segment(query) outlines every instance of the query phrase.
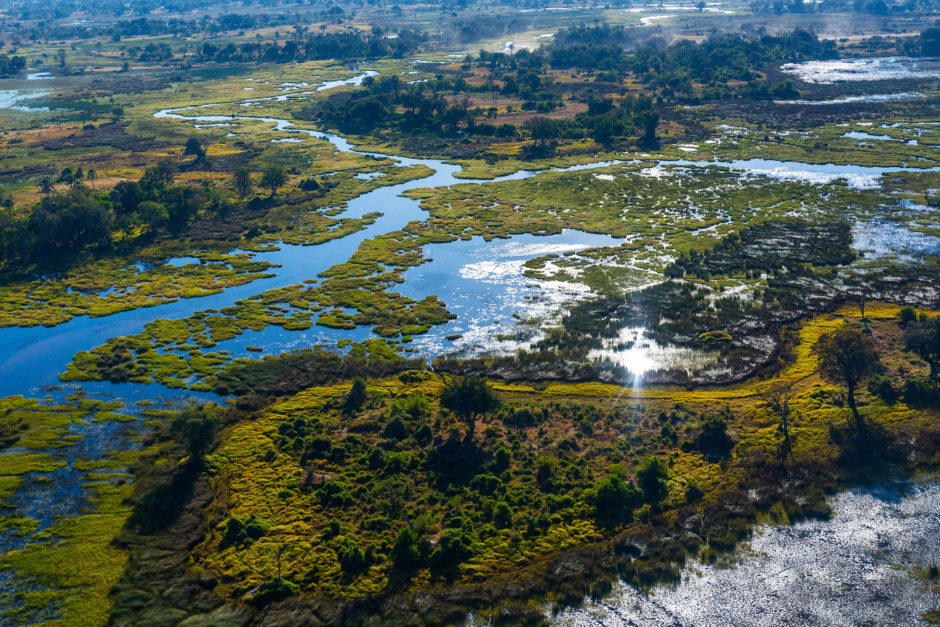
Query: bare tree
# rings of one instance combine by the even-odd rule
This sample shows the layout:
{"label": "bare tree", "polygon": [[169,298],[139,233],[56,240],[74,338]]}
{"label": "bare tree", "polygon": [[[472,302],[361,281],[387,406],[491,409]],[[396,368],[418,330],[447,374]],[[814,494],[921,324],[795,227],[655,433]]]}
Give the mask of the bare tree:
{"label": "bare tree", "polygon": [[791,412],[790,402],[795,396],[795,382],[773,381],[761,387],[758,392],[758,396],[767,408],[774,412],[779,417],[779,430],[783,437],[780,449],[781,458],[785,464],[792,455],[792,443],[789,432],[789,419]]}

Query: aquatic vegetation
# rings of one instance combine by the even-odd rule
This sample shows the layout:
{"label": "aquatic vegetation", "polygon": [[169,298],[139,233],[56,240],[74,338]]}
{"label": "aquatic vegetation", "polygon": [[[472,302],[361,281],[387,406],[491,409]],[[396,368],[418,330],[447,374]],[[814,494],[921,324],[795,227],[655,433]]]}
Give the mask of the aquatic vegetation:
{"label": "aquatic vegetation", "polygon": [[72,624],[76,621],[105,622],[110,612],[109,591],[123,571],[129,552],[112,544],[133,510],[126,500],[133,490],[128,469],[139,453],[135,444],[138,417],[125,413],[122,402],[85,399],[79,396],[57,405],[16,396],[0,400],[5,426],[14,425],[17,437],[9,449],[0,453],[0,495],[3,511],[0,521],[0,543],[5,548],[0,564],[6,575],[0,593],[3,602],[2,619],[11,622],[51,621],[60,624]]}

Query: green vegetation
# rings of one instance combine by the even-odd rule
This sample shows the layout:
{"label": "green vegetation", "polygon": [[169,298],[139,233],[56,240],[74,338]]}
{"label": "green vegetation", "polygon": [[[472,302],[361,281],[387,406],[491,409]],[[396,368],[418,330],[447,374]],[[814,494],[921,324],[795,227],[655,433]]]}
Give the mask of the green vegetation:
{"label": "green vegetation", "polygon": [[[829,517],[826,495],[856,481],[936,467],[940,390],[936,190],[938,89],[931,81],[806,83],[781,65],[808,60],[936,53],[940,37],[930,5],[869,2],[854,7],[853,28],[882,37],[838,39],[818,28],[816,13],[846,9],[843,1],[773,6],[762,1],[667,15],[622,3],[558,12],[519,3],[331,4],[208,6],[188,0],[158,8],[104,0],[75,15],[71,0],[8,4],[0,8],[0,74],[15,89],[51,91],[3,112],[0,135],[0,326],[56,326],[78,316],[96,317],[222,292],[275,274],[261,253],[340,240],[378,221],[388,196],[350,217],[343,210],[367,192],[431,176],[431,169],[380,155],[435,156],[463,167],[456,176],[487,179],[538,169],[539,176],[406,191],[427,214],[392,232],[371,236],[314,272],[286,285],[180,319],[161,319],[74,355],[61,380],[149,384],[217,393],[225,404],[123,406],[52,387],[46,399],[0,399],[0,622],[59,624],[268,624],[457,623],[472,609],[481,620],[511,624],[544,623],[546,609],[603,597],[619,577],[640,588],[675,580],[693,559],[712,564],[747,538],[756,524]],[[612,236],[610,245],[527,259],[520,270],[536,288],[567,281],[581,296],[542,317],[520,301],[517,328],[494,339],[494,354],[473,354],[471,330],[445,336],[460,352],[425,362],[411,342],[462,311],[439,294],[404,297],[407,273],[425,263],[430,244],[560,233],[568,228]],[[850,178],[746,173],[706,162],[757,159],[926,169]],[[272,327],[301,332],[316,325],[333,330],[336,341],[272,356],[268,338],[243,335]],[[338,128],[361,153],[342,149],[311,131]],[[866,102],[878,86],[910,97]],[[630,353],[663,360],[635,373]],[[33,84],[19,76],[49,70],[55,78]],[[240,335],[254,359],[234,358]],[[791,14],[762,25],[765,11]]]}
{"label": "green vegetation", "polygon": [[[292,393],[223,429],[216,449],[206,457],[211,499],[207,537],[188,554],[221,599],[249,599],[252,607],[263,608],[288,595],[364,618],[371,600],[397,599],[403,612],[418,612],[422,620],[439,623],[452,611],[471,606],[523,616],[529,594],[559,599],[615,572],[593,560],[618,546],[617,572],[638,585],[672,578],[691,555],[710,561],[748,535],[750,526],[762,516],[789,523],[802,517],[829,515],[819,489],[888,460],[898,461],[910,453],[927,465],[936,460],[932,452],[913,453],[905,443],[934,432],[935,415],[867,395],[857,404],[879,446],[854,449],[854,417],[837,392],[816,375],[817,361],[813,347],[854,317],[851,309],[813,320],[803,328],[796,360],[769,385],[794,383],[788,403],[792,464],[814,464],[809,482],[779,472],[781,440],[774,408],[762,406],[754,391],[767,384],[693,391],[651,389],[632,398],[615,387],[595,384],[513,385],[458,380],[449,383],[436,374],[410,370],[389,377],[338,381]],[[883,362],[914,364],[903,354],[895,308],[868,307],[869,327]],[[477,410],[477,439],[460,436],[469,426],[452,400],[458,388],[488,389],[502,404]],[[699,540],[677,543],[661,532],[694,512],[710,512]],[[580,575],[559,579],[550,575],[560,563],[577,563]],[[458,601],[447,592],[456,586],[477,592]],[[527,590],[516,599],[502,594],[510,584]],[[416,607],[413,595],[431,595],[437,602]],[[773,495],[754,502],[747,492]],[[148,594],[160,594],[155,583]]]}

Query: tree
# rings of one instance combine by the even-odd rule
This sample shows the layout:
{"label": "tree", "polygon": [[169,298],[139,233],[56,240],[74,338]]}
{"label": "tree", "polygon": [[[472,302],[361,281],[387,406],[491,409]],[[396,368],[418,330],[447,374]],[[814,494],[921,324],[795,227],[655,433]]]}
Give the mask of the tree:
{"label": "tree", "polygon": [[627,483],[617,474],[611,474],[598,485],[595,494],[595,514],[598,520],[605,524],[613,524],[629,521],[633,511],[640,501],[640,495],[632,485]]}
{"label": "tree", "polygon": [[550,142],[559,136],[559,127],[556,121],[545,117],[533,117],[525,122],[524,127],[530,133],[534,143],[535,151],[542,152],[551,146]]}
{"label": "tree", "polygon": [[275,196],[278,188],[284,185],[286,181],[286,174],[283,168],[275,164],[264,169],[262,174],[261,183],[262,186],[271,190],[271,197]]}
{"label": "tree", "polygon": [[820,336],[813,348],[818,360],[818,369],[821,376],[829,382],[846,387],[847,401],[853,414],[859,432],[864,431],[864,423],[858,411],[854,394],[860,382],[874,371],[878,363],[878,357],[873,341],[853,326],[844,325],[835,330]]}
{"label": "tree", "polygon": [[644,147],[655,147],[657,144],[656,131],[660,119],[658,113],[652,110],[645,110],[638,113],[635,117],[635,124],[640,128],[644,130],[640,142]]}
{"label": "tree", "polygon": [[442,391],[440,398],[440,406],[451,411],[467,423],[468,429],[467,439],[472,443],[474,436],[475,426],[478,416],[494,411],[499,407],[500,402],[494,391],[482,377],[473,377],[454,378]]}
{"label": "tree", "polygon": [[351,412],[358,410],[364,403],[368,397],[367,392],[366,383],[362,377],[355,377],[352,386],[347,396],[344,405],[344,411]]}
{"label": "tree", "polygon": [[930,368],[930,376],[935,379],[940,373],[940,316],[927,317],[922,315],[921,319],[917,322],[909,325],[904,334],[904,344],[906,349],[916,354],[922,359],[927,362]]}
{"label": "tree", "polygon": [[39,184],[39,189],[41,194],[48,196],[56,191],[55,185],[54,185],[49,177],[44,177]]}
{"label": "tree", "polygon": [[662,502],[666,497],[668,493],[667,483],[669,475],[667,465],[660,459],[653,456],[648,456],[641,462],[636,471],[638,485],[642,492],[645,501],[655,506]]}
{"label": "tree", "polygon": [[145,190],[161,191],[168,186],[173,184],[175,177],[176,166],[170,159],[163,159],[153,166],[146,168],[144,173],[139,182],[140,187]]}
{"label": "tree", "polygon": [[184,446],[189,457],[188,465],[197,466],[201,464],[206,453],[211,449],[220,424],[220,418],[213,412],[205,408],[191,408],[184,411],[175,418],[171,425],[171,432],[178,441]]}
{"label": "tree", "polygon": [[784,464],[792,454],[792,445],[789,432],[789,417],[791,412],[790,401],[795,397],[795,382],[774,381],[760,388],[758,395],[766,407],[775,413],[779,419],[779,429],[783,439],[780,451]]}
{"label": "tree", "polygon": [[206,153],[200,140],[195,137],[189,137],[186,142],[184,151],[184,155],[191,155],[196,157],[196,161],[202,159]]}
{"label": "tree", "polygon": [[235,170],[233,177],[233,183],[236,191],[240,198],[244,198],[250,194],[253,186],[251,178],[251,172],[249,168],[245,166],[241,166]]}
{"label": "tree", "polygon": [[419,555],[417,538],[413,530],[409,527],[405,527],[397,536],[391,551],[392,561],[396,568],[404,570],[410,570],[414,568],[418,565]]}
{"label": "tree", "polygon": [[97,172],[94,168],[90,168],[87,173],[86,176],[94,190],[95,187],[94,183],[97,178]]}

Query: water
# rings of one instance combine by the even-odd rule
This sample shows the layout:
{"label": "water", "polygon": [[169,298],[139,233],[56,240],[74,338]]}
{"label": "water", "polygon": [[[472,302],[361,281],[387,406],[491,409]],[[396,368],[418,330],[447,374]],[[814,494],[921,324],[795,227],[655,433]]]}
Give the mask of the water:
{"label": "water", "polygon": [[[586,286],[576,283],[537,280],[524,276],[524,261],[549,254],[560,254],[598,247],[617,246],[625,241],[606,235],[594,234],[576,230],[564,230],[561,234],[544,236],[522,234],[486,243],[480,238],[425,246],[424,251],[431,261],[406,271],[400,293],[417,300],[433,293],[446,302],[448,310],[457,315],[455,320],[434,327],[426,334],[414,338],[413,347],[429,359],[450,349],[465,354],[483,352],[502,354],[514,353],[516,349],[529,346],[539,335],[537,330],[527,332],[517,328],[520,320],[533,319],[542,322],[554,319],[564,307],[590,294]],[[463,335],[456,341],[447,340],[447,335]]]}
{"label": "water", "polygon": [[[434,172],[428,177],[374,190],[350,201],[341,217],[358,218],[379,208],[384,212],[373,224],[353,234],[315,246],[280,245],[280,250],[255,254],[257,258],[278,266],[269,271],[275,276],[228,289],[220,293],[97,318],[77,317],[54,328],[34,327],[0,329],[0,396],[32,393],[42,386],[56,383],[75,353],[97,347],[111,338],[140,332],[146,324],[157,319],[180,319],[206,309],[219,309],[264,291],[301,283],[316,276],[336,263],[348,259],[361,242],[381,234],[400,230],[410,222],[424,219],[426,215],[417,201],[399,195],[413,188],[492,182],[455,178],[461,167],[434,159],[394,158],[399,166],[425,165]],[[245,350],[246,346],[264,346],[268,352],[307,346],[312,342],[334,340],[344,337],[363,339],[372,335],[368,329],[358,329],[354,332],[318,328],[299,335],[283,336],[294,333],[278,328],[244,335],[231,342],[241,356],[258,356]],[[280,118],[199,114],[199,110],[218,105],[201,105],[175,110],[164,110],[154,114],[157,119],[173,118],[199,123],[258,121],[271,124],[276,131],[301,134],[328,141],[339,150],[386,158],[383,154],[358,151],[344,138],[338,135],[294,127],[292,122]],[[492,181],[521,179],[533,176],[538,172],[520,171]],[[571,167],[563,171],[580,170],[611,165],[610,161]],[[155,393],[161,393],[165,388],[154,386]],[[229,348],[222,342],[217,350]]]}
{"label": "water", "polygon": [[816,106],[837,105],[859,103],[876,103],[925,98],[925,94],[918,92],[904,92],[900,93],[863,95],[845,97],[828,100],[815,101],[811,100],[774,100],[775,104],[787,105]]}
{"label": "water", "polygon": [[940,253],[940,237],[910,230],[904,225],[882,218],[878,218],[865,222],[859,222],[853,225],[853,248],[865,254],[866,259],[879,259],[890,257],[899,262],[911,262],[928,255]]}
{"label": "water", "polygon": [[940,59],[901,57],[879,57],[873,58],[821,61],[812,61],[786,64],[781,67],[782,71],[791,74],[808,83],[827,84],[839,82],[873,81],[886,80],[932,78],[940,78]]}
{"label": "water", "polygon": [[842,137],[851,139],[866,140],[889,141],[894,139],[891,136],[885,135],[878,135],[857,131],[852,131],[844,134]]}
{"label": "water", "polygon": [[783,180],[791,180],[815,184],[826,184],[842,179],[851,187],[859,189],[874,189],[880,187],[880,178],[887,173],[903,171],[924,172],[933,172],[940,171],[940,167],[921,168],[899,167],[880,167],[834,164],[809,164],[805,163],[762,159],[749,159],[726,162],[716,161],[693,161],[679,160],[671,162],[664,162],[659,165],[667,165],[705,167],[713,166],[742,171],[754,175]]}
{"label": "water", "polygon": [[0,109],[5,109],[21,111],[38,111],[41,109],[35,108],[31,108],[20,103],[30,100],[40,98],[51,94],[54,91],[50,89],[39,89],[29,90],[15,89],[13,90],[0,90]]}
{"label": "water", "polygon": [[568,627],[632,625],[682,627],[688,626],[895,625],[925,624],[921,614],[940,605],[940,597],[911,572],[912,567],[922,568],[940,560],[940,483],[890,485],[845,491],[831,501],[835,513],[830,521],[809,521],[786,527],[765,527],[759,530],[731,569],[697,563],[686,567],[678,586],[656,585],[646,594],[626,584],[619,584],[609,597],[550,617],[554,624]]}
{"label": "water", "polygon": [[[434,159],[418,159],[394,156],[398,166],[425,165],[434,172],[426,178],[376,189],[350,201],[342,217],[357,218],[381,208],[384,214],[371,225],[351,235],[316,246],[280,245],[280,250],[259,253],[255,256],[279,267],[270,270],[275,276],[225,290],[221,293],[98,318],[79,317],[51,329],[40,327],[0,329],[0,396],[29,393],[43,385],[54,384],[76,352],[91,349],[106,342],[109,338],[136,333],[152,320],[183,318],[205,309],[219,309],[266,290],[297,284],[312,278],[339,261],[347,259],[363,240],[401,229],[410,222],[426,218],[417,201],[399,195],[414,188],[491,182],[531,177],[538,173],[524,170],[486,182],[456,178],[461,167]],[[414,281],[425,272],[435,272],[434,265],[411,270],[402,292],[419,299],[437,293],[461,318],[416,341],[414,346],[426,356],[453,347],[443,336],[459,333],[468,335],[455,347],[494,346],[487,329],[507,329],[507,316],[496,313],[493,302],[534,303],[550,290],[520,292],[520,273],[511,281],[493,278],[475,281],[481,286],[470,290],[469,276],[459,275],[449,282],[431,285]],[[877,187],[881,174],[905,168],[870,168],[829,164],[819,165],[753,159],[730,162],[678,161],[662,163],[680,166],[726,167],[757,175],[822,183],[844,178],[850,185],[862,188]],[[276,328],[243,335],[218,347],[240,355],[258,357],[246,346],[263,346],[268,353],[346,337],[362,340],[372,334],[365,328],[352,332],[317,328],[301,333]],[[383,154],[358,151],[342,136],[297,127],[290,121],[272,117],[199,113],[215,104],[160,111],[154,117],[186,120],[194,124],[256,122],[271,124],[275,131],[327,140],[339,150],[386,158]],[[564,168],[564,172],[610,166],[617,162],[601,162]],[[456,255],[463,254],[462,243],[453,244]],[[533,309],[534,315],[550,315],[547,309]],[[470,244],[485,249],[499,244]],[[493,324],[483,325],[487,317],[495,319]],[[448,253],[433,253],[444,259]],[[572,293],[563,293],[564,298],[576,296]],[[494,295],[501,291],[502,302]]]}
{"label": "water", "polygon": [[684,347],[660,344],[647,336],[645,327],[623,327],[616,338],[604,341],[602,348],[592,350],[588,357],[601,364],[622,367],[632,375],[637,384],[647,372],[659,370],[677,370],[690,374],[701,371],[714,363],[714,356],[702,351]]}
{"label": "water", "polygon": [[[281,250],[259,253],[255,257],[281,267],[272,268],[273,277],[231,288],[221,293],[98,318],[79,317],[52,329],[40,327],[0,329],[0,396],[29,393],[43,385],[54,384],[76,352],[100,346],[110,338],[136,333],[152,320],[184,318],[200,310],[219,309],[266,290],[297,284],[312,278],[339,261],[347,259],[363,240],[401,229],[410,222],[426,218],[417,201],[399,195],[413,188],[471,184],[532,177],[537,172],[521,171],[486,182],[456,178],[461,167],[434,159],[394,158],[398,166],[425,165],[434,172],[426,178],[376,189],[350,201],[342,217],[357,218],[380,208],[384,214],[371,225],[351,235],[316,246],[279,245]],[[473,278],[458,273],[451,282],[424,283],[415,280],[425,272],[447,275],[447,270],[438,272],[433,264],[410,271],[403,292],[418,299],[436,293],[462,317],[414,343],[417,349],[427,356],[453,346],[443,336],[462,332],[468,336],[457,347],[494,345],[485,329],[507,329],[507,318],[493,302],[534,303],[551,290],[522,291],[521,258],[512,261],[517,273],[510,282],[505,277]],[[863,188],[877,187],[881,174],[905,168],[870,168],[829,164],[819,165],[753,159],[728,162],[679,161],[663,163],[680,166],[725,167],[757,175],[821,183],[843,178],[852,186]],[[262,122],[287,135],[303,135],[328,141],[339,150],[386,158],[383,154],[358,151],[342,136],[296,127],[288,120],[273,117],[200,113],[216,104],[158,111],[154,117],[185,120],[195,124]],[[263,346],[268,353],[346,337],[359,339],[371,336],[367,328],[351,332],[317,328],[298,334],[278,328],[245,334],[233,341],[231,349],[224,343],[218,347],[249,357],[246,346]],[[599,162],[564,169],[570,171],[610,166],[617,162]],[[462,243],[445,245],[455,249],[454,255],[469,254]],[[499,245],[476,242],[465,246],[487,249]],[[363,80],[368,71],[346,81]],[[434,255],[446,260],[448,253],[435,251]],[[579,234],[590,245],[595,245],[587,234]],[[534,310],[535,315],[549,315],[547,310]],[[483,325],[488,316],[494,319],[493,324]],[[474,280],[479,287],[469,287]],[[581,244],[574,240],[562,243]],[[563,293],[566,298],[576,294]]]}

